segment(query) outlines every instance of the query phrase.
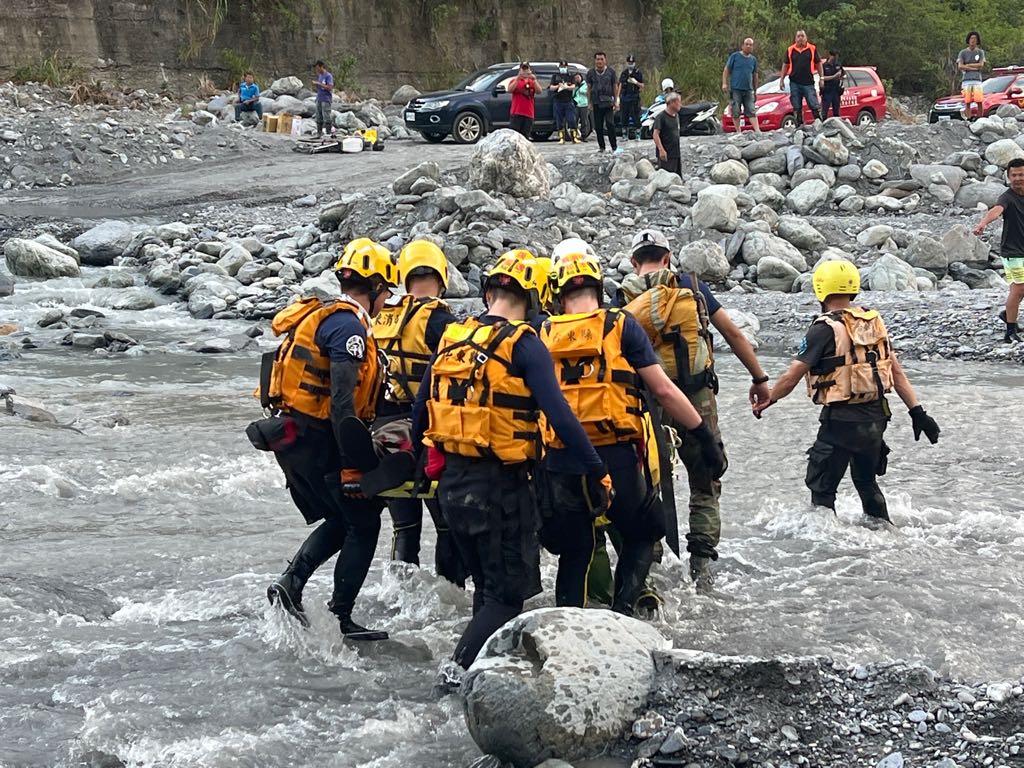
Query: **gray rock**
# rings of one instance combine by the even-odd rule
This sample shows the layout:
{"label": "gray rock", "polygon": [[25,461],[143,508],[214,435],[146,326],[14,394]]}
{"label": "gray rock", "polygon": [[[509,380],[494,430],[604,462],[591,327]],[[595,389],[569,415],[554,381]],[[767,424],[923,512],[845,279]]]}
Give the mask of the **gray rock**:
{"label": "gray rock", "polygon": [[800,249],[814,251],[823,249],[826,244],[826,239],[822,234],[804,219],[794,216],[785,215],[780,217],[776,229],[778,235]]}
{"label": "gray rock", "polygon": [[440,186],[441,178],[440,168],[437,163],[433,161],[425,161],[408,170],[397,178],[392,184],[392,188],[396,195],[401,195],[410,194],[414,183],[419,180],[425,178],[433,179]]}
{"label": "gray rock", "polygon": [[884,163],[877,159],[870,159],[863,167],[862,172],[865,178],[872,179],[879,179],[884,177],[889,173],[889,169]]}
{"label": "gray rock", "polygon": [[927,270],[938,277],[945,276],[950,261],[941,242],[929,236],[925,235],[916,238],[905,252],[904,259],[912,266]]}
{"label": "gray rock", "polygon": [[318,201],[316,194],[309,194],[295,199],[290,202],[293,207],[311,207],[316,205]]}
{"label": "gray rock", "polygon": [[149,292],[139,288],[123,288],[99,295],[95,300],[98,305],[117,310],[136,311],[151,309],[155,306],[155,300]]}
{"label": "gray rock", "polygon": [[422,94],[415,87],[406,84],[399,87],[393,94],[390,102],[395,105],[399,105],[403,106],[413,99],[417,98]]}
{"label": "gray rock", "polygon": [[758,182],[751,182],[744,190],[754,201],[756,205],[764,205],[780,211],[785,205],[786,199],[784,194],[775,187]]}
{"label": "gray rock", "polygon": [[826,165],[818,165],[812,168],[805,167],[797,171],[792,177],[790,181],[790,187],[794,189],[806,181],[812,179],[819,179],[823,181],[830,187],[834,186],[836,182],[836,173],[832,168]]}
{"label": "gray rock", "polygon": [[335,255],[328,251],[322,251],[305,257],[303,263],[304,272],[316,276],[332,266],[336,259]]}
{"label": "gray rock", "polygon": [[215,125],[218,119],[216,115],[207,110],[198,109],[193,112],[190,117],[192,123],[200,126]]}
{"label": "gray rock", "polygon": [[276,96],[286,95],[291,96],[295,96],[303,90],[304,84],[302,80],[295,76],[286,76],[273,81],[270,88]]}
{"label": "gray rock", "polygon": [[4,254],[7,267],[13,275],[48,279],[60,277],[78,277],[80,273],[79,266],[75,259],[31,240],[15,238],[6,241],[4,245]]}
{"label": "gray rock", "polygon": [[771,256],[764,256],[757,261],[757,283],[762,289],[786,292],[791,292],[795,281],[800,276],[800,272],[790,264],[778,258]]}
{"label": "gray rock", "polygon": [[988,270],[980,270],[971,268],[961,262],[951,262],[949,266],[949,274],[953,279],[966,284],[972,289],[978,290],[985,289],[997,289],[1006,290],[1005,280],[996,272]]}
{"label": "gray rock", "polygon": [[72,241],[71,245],[79,254],[83,264],[95,266],[109,266],[115,259],[120,257],[131,242],[135,231],[130,223],[122,221],[107,221],[81,234]]}
{"label": "gray rock", "polygon": [[284,94],[275,99],[273,112],[279,114],[290,114],[296,116],[311,116],[314,112],[315,107],[305,101],[301,100],[290,95]]}
{"label": "gray rock", "polygon": [[820,179],[812,179],[803,183],[787,195],[787,205],[793,210],[800,214],[805,215],[827,202],[830,186]]}
{"label": "gray rock", "polygon": [[14,287],[15,283],[13,279],[10,275],[0,274],[0,298],[10,296],[14,294]]}
{"label": "gray rock", "polygon": [[688,244],[679,249],[676,255],[678,262],[677,270],[681,273],[696,273],[698,277],[708,282],[719,282],[729,275],[730,265],[721,247],[711,240],[703,239]]}
{"label": "gray rock", "polygon": [[887,241],[893,234],[893,227],[886,225],[876,225],[870,226],[858,233],[856,240],[861,245],[871,247],[878,247]]}
{"label": "gray rock", "polygon": [[450,298],[465,298],[472,295],[472,290],[465,276],[456,268],[454,264],[449,263],[449,281],[446,296]]}
{"label": "gray rock", "polygon": [[639,205],[644,206],[650,203],[654,193],[654,187],[649,183],[645,183],[634,181],[623,180],[617,182],[612,185],[611,190],[612,195],[618,200],[635,205]]}
{"label": "gray rock", "polygon": [[489,215],[495,218],[504,218],[508,211],[504,204],[492,197],[483,190],[476,189],[459,193],[455,200],[457,208],[467,214]]}
{"label": "gray rock", "polygon": [[256,343],[254,339],[245,334],[234,334],[229,336],[212,338],[196,342],[191,347],[195,352],[210,354],[220,354],[236,352],[251,346]]}
{"label": "gray rock", "polygon": [[735,231],[739,218],[739,213],[735,199],[737,191],[734,187],[726,185],[712,185],[701,190],[698,194],[696,202],[691,210],[691,218],[693,226],[700,229],[713,229],[725,232],[731,232]]}
{"label": "gray rock", "polygon": [[1007,138],[992,143],[985,150],[984,156],[987,161],[996,165],[1001,169],[1005,169],[1011,160],[1018,159],[1024,159],[1024,149],[1011,139]]}
{"label": "gray rock", "polygon": [[912,266],[906,262],[891,254],[883,254],[878,259],[866,272],[862,281],[868,289],[878,291],[917,290],[917,278]]}
{"label": "gray rock", "polygon": [[609,173],[609,180],[614,183],[619,181],[636,179],[639,175],[635,161],[628,155],[616,156]]}
{"label": "gray rock", "polygon": [[904,768],[904,758],[900,752],[894,752],[886,756],[876,764],[876,768]]}
{"label": "gray rock", "polygon": [[364,198],[359,194],[349,194],[343,196],[338,200],[328,204],[321,208],[319,215],[319,226],[322,231],[329,232],[335,231],[347,218],[355,205]]}
{"label": "gray rock", "polygon": [[837,180],[841,182],[848,183],[857,181],[861,178],[862,172],[860,166],[853,164],[848,164],[841,167],[837,172]]}
{"label": "gray rock", "polygon": [[975,209],[980,202],[989,208],[995,205],[998,199],[1008,188],[1004,185],[990,181],[986,182],[965,184],[956,193],[955,202],[958,206],[969,209]]}
{"label": "gray rock", "polygon": [[176,264],[174,265],[162,262],[158,262],[151,267],[147,273],[145,278],[146,284],[163,294],[175,294],[180,286],[180,271]]}
{"label": "gray rock", "polygon": [[533,766],[554,756],[572,761],[600,754],[630,726],[644,706],[655,676],[652,651],[670,645],[655,629],[642,622],[610,612],[567,608],[544,608],[526,613],[508,622],[489,639],[480,656],[465,675],[462,685],[467,723],[471,734],[483,752],[520,766]]}
{"label": "gray rock", "polygon": [[955,193],[967,177],[967,172],[961,168],[954,165],[934,164],[912,164],[909,169],[910,177],[924,186],[935,183],[935,174],[942,178],[942,183]]}
{"label": "gray rock", "polygon": [[528,140],[518,133],[507,129],[502,129],[486,135],[475,147],[469,163],[469,183],[471,187],[488,192],[503,192],[518,198],[546,197],[551,189],[545,161],[538,151]]}
{"label": "gray rock", "polygon": [[750,174],[768,173],[785,174],[789,171],[785,151],[778,151],[770,155],[749,161],[748,166]]}
{"label": "gray rock", "polygon": [[133,274],[125,270],[107,270],[92,287],[97,288],[128,288],[133,287],[135,283]]}
{"label": "gray rock", "polygon": [[785,153],[786,167],[784,172],[792,176],[799,170],[804,167],[804,156],[800,146],[792,145],[785,148]]}
{"label": "gray rock", "polygon": [[64,321],[64,311],[57,309],[50,309],[52,310],[47,310],[43,317],[37,322],[37,325],[42,328],[50,327]]}
{"label": "gray rock", "polygon": [[358,113],[359,118],[369,125],[376,127],[388,126],[387,117],[381,109],[374,102],[368,102],[363,104]]}
{"label": "gray rock", "polygon": [[35,242],[71,257],[78,263],[81,264],[80,256],[77,251],[73,248],[60,242],[56,237],[48,233],[44,233],[33,238]]}
{"label": "gray rock", "polygon": [[244,265],[253,261],[252,255],[243,247],[237,243],[231,243],[223,249],[217,262],[218,266],[222,267],[233,278]]}
{"label": "gray rock", "polygon": [[768,156],[774,152],[776,148],[775,143],[769,139],[763,139],[752,141],[741,148],[741,158],[747,162]]}
{"label": "gray rock", "polygon": [[740,186],[746,184],[750,174],[746,165],[742,162],[738,160],[727,160],[716,164],[711,168],[710,175],[711,180],[715,183],[722,184],[730,184]]}
{"label": "gray rock", "polygon": [[671,755],[680,751],[687,745],[687,738],[683,728],[677,726],[668,734],[658,750],[660,754]]}
{"label": "gray rock", "polygon": [[944,233],[941,239],[941,244],[948,257],[948,263],[961,262],[972,268],[983,269],[987,267],[990,253],[989,245],[973,234],[968,227],[962,224],[956,224]]}
{"label": "gray rock", "polygon": [[662,169],[657,169],[649,178],[649,185],[656,191],[668,192],[675,187],[682,187],[683,183],[682,179],[678,174]]}
{"label": "gray rock", "polygon": [[866,201],[864,197],[855,194],[843,198],[839,205],[840,210],[847,212],[859,212],[864,209]]}
{"label": "gray rock", "polygon": [[845,145],[839,135],[827,135],[823,133],[817,135],[811,145],[814,151],[823,158],[829,164],[835,166],[843,166],[849,161],[849,150]]}
{"label": "gray rock", "polygon": [[176,240],[189,240],[192,236],[193,231],[191,226],[182,222],[173,222],[156,227],[156,236],[165,242],[172,243]]}
{"label": "gray rock", "polygon": [[808,267],[806,260],[797,248],[785,240],[769,233],[755,231],[747,233],[742,245],[742,256],[745,263],[750,264],[759,264],[764,257],[771,257],[789,264],[797,273],[807,271]]}

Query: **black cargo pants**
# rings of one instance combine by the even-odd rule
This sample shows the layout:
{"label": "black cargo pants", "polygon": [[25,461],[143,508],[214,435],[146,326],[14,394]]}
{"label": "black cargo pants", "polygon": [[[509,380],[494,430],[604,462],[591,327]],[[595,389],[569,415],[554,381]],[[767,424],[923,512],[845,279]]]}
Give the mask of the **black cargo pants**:
{"label": "black cargo pants", "polygon": [[885,474],[890,450],[882,438],[889,421],[849,422],[829,419],[822,422],[815,442],[808,451],[808,465],[805,483],[811,491],[813,504],[834,509],[837,489],[848,468],[855,487],[860,497],[864,514],[889,521],[886,501],[877,483],[877,477]]}

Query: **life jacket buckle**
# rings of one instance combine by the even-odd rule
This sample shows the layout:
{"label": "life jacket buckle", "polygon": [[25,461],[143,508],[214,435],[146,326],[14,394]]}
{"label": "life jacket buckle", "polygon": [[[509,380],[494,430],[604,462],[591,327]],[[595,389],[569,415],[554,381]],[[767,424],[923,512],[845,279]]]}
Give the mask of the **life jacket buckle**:
{"label": "life jacket buckle", "polygon": [[478,352],[475,358],[476,362],[480,365],[485,365],[488,360],[488,356],[483,352]]}

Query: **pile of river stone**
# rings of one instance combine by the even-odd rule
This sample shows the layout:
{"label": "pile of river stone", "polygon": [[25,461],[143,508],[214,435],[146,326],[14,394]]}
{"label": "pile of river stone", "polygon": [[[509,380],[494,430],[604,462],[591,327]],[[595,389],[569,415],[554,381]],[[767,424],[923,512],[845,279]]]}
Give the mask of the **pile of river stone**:
{"label": "pile of river stone", "polygon": [[[376,128],[379,138],[387,140],[406,140],[413,136],[405,126],[400,105],[419,94],[407,85],[396,92],[391,104],[386,104],[376,99],[355,102],[345,91],[335,90],[332,100],[332,121],[339,135],[353,135],[369,128]],[[303,118],[314,117],[316,109],[316,95],[303,80],[295,76],[286,76],[273,81],[269,88],[261,91],[260,101],[264,114],[280,115],[285,114]],[[209,99],[196,102],[189,118],[195,123],[202,125],[215,125],[219,122],[233,123],[235,118],[234,105],[239,101],[237,93],[224,92]],[[258,121],[254,112],[242,112],[240,122],[241,126],[255,126]],[[311,121],[303,125],[303,134],[315,133],[315,123]],[[395,98],[407,96],[404,101],[396,102]]]}

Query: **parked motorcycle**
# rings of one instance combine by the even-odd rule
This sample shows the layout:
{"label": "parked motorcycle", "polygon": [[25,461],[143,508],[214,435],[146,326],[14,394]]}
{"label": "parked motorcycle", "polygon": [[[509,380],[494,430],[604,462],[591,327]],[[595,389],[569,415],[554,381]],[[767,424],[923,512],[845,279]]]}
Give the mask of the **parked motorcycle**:
{"label": "parked motorcycle", "polygon": [[[692,104],[682,106],[678,115],[681,136],[713,135],[720,132],[721,128],[719,121],[715,116],[719,105],[715,102],[703,101]],[[652,139],[654,119],[665,109],[665,103],[660,96],[654,103],[645,109],[641,116],[641,139]]]}

